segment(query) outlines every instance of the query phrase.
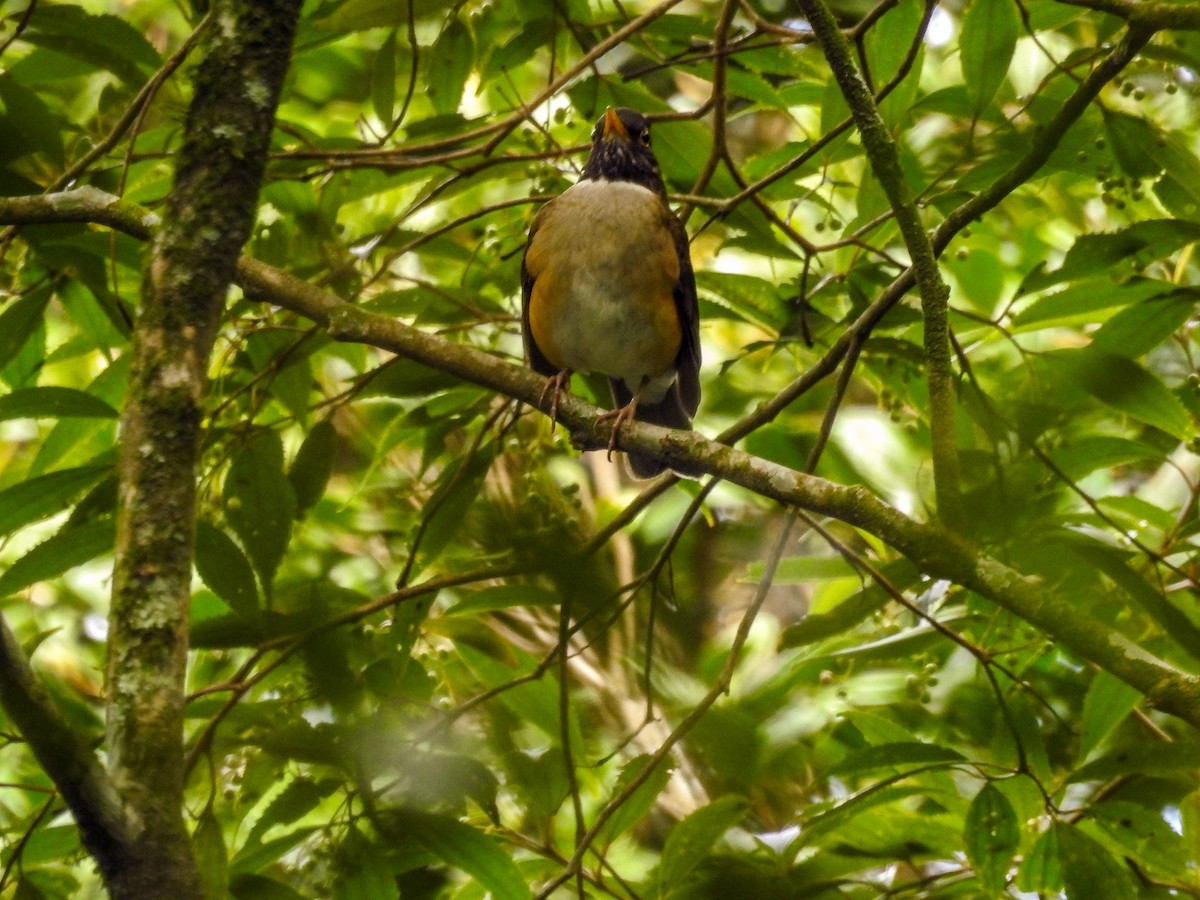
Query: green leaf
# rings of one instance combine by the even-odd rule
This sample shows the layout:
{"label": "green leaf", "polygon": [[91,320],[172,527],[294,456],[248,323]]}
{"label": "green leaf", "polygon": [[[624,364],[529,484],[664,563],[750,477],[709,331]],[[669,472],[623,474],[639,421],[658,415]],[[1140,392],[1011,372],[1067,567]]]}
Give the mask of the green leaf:
{"label": "green leaf", "polygon": [[0,535],[7,535],[28,524],[61,512],[83,493],[112,471],[112,466],[102,465],[90,465],[55,472],[18,483],[0,492]]}
{"label": "green leaf", "polygon": [[32,387],[19,389],[0,397],[0,421],[23,418],[117,418],[117,411],[96,396],[77,389],[62,387]]}
{"label": "green leaf", "polygon": [[235,861],[235,868],[239,865],[241,856],[250,849],[262,846],[262,839],[270,829],[276,826],[294,826],[314,809],[333,790],[333,783],[319,784],[307,778],[294,778],[268,804],[266,808],[254,823]]}
{"label": "green leaf", "polygon": [[980,115],[991,103],[1007,75],[1014,53],[1021,26],[1018,10],[1013,0],[972,0],[964,15],[959,42],[964,83],[976,116]]}
{"label": "green leaf", "polygon": [[261,430],[236,452],[225,483],[224,496],[226,517],[236,532],[247,552],[267,596],[271,596],[274,575],[286,552],[296,508],[296,498],[291,485],[283,473],[283,447],[279,435],[272,431]]}
{"label": "green leaf", "polygon": [[424,529],[417,550],[418,556],[417,572],[422,570],[433,562],[461,529],[464,519],[482,488],[495,454],[495,446],[487,446],[468,457],[456,459],[448,465],[438,479],[436,488],[424,508],[426,517],[423,522]]}
{"label": "green leaf", "polygon": [[1084,699],[1082,721],[1082,736],[1078,757],[1081,761],[1094,749],[1124,720],[1137,704],[1142,696],[1137,690],[1102,669],[1093,678]]}
{"label": "green leaf", "polygon": [[1115,157],[1126,175],[1136,178],[1147,178],[1157,176],[1162,167],[1155,159],[1151,150],[1159,139],[1159,131],[1143,118],[1102,107],[1105,128]]}
{"label": "green leaf", "polygon": [[1195,291],[1188,289],[1163,296],[1159,296],[1123,310],[1112,317],[1092,334],[1092,346],[1131,358],[1140,357],[1154,349],[1183,326],[1196,311],[1198,297]]}
{"label": "green leaf", "polygon": [[658,896],[664,898],[688,876],[705,857],[715,842],[746,815],[748,804],[744,798],[736,796],[727,796],[718,799],[694,811],[672,828],[663,848],[657,879],[658,886]]}
{"label": "green leaf", "polygon": [[[1089,278],[1060,291],[1039,298],[1013,316],[1013,330],[1019,332],[1093,322],[1098,319],[1097,313],[1120,305],[1135,308],[1148,300],[1174,292],[1173,286],[1166,282],[1144,279],[1136,279],[1126,282],[1116,282],[1107,276]],[[1058,281],[1057,276],[1064,271],[1060,269],[1048,274],[1036,271],[1027,278],[1021,290],[1040,290]],[[1074,276],[1068,271],[1062,280],[1071,280]]]}
{"label": "green leaf", "polygon": [[50,286],[45,286],[27,294],[11,304],[0,313],[0,370],[6,368],[22,349],[41,323],[43,315],[52,293]]}
{"label": "green leaf", "polygon": [[316,21],[316,26],[321,30],[340,35],[380,27],[394,27],[402,22],[405,8],[392,0],[348,0],[348,2],[334,5],[333,12]]}
{"label": "green leaf", "polygon": [[1136,420],[1155,427],[1180,440],[1189,440],[1195,432],[1190,416],[1180,400],[1153,374],[1128,358],[1093,347],[1054,350],[1042,357],[1056,376],[1076,385],[1103,403]]}
{"label": "green leaf", "polygon": [[431,50],[431,61],[426,83],[428,95],[435,111],[443,116],[457,112],[465,85],[471,70],[475,56],[474,38],[469,28],[457,15],[452,15]]}
{"label": "green leaf", "polygon": [[526,900],[533,895],[510,853],[483,832],[451,817],[405,809],[397,814],[399,827],[417,842],[449,864],[463,870],[498,900]]}
{"label": "green leaf", "polygon": [[196,569],[204,583],[234,611],[243,617],[254,618],[259,612],[258,593],[252,568],[242,551],[224,531],[201,519],[197,523],[195,555]]}
{"label": "green leaf", "polygon": [[[664,762],[660,762],[647,777],[612,815],[601,830],[600,839],[604,845],[610,844],[642,819],[653,807],[659,795],[665,788],[670,776],[670,766]],[[622,767],[611,794],[614,798],[645,771],[651,763],[651,758],[647,753],[632,759]]]}
{"label": "green leaf", "polygon": [[1094,541],[1072,541],[1067,544],[1072,553],[1081,558],[1085,565],[1104,573],[1162,627],[1164,633],[1195,660],[1200,661],[1200,631],[1186,614],[1175,607],[1160,590],[1153,586],[1127,563],[1122,552]]}
{"label": "green leaf", "polygon": [[0,597],[8,596],[41,581],[57,577],[68,570],[112,551],[114,545],[116,528],[114,519],[105,518],[76,527],[63,529],[22,556],[0,575]]}
{"label": "green leaf", "polygon": [[73,4],[40,4],[22,39],[30,43],[45,47],[113,73],[133,87],[140,87],[161,62],[160,56],[142,33],[127,21],[114,15],[92,15]]}
{"label": "green leaf", "polygon": [[917,0],[900,0],[879,19],[866,33],[865,42],[868,63],[873,81],[878,88],[889,82],[900,73],[902,65],[915,46],[916,54],[910,69],[903,79],[880,104],[879,108],[884,121],[891,127],[903,121],[916,95],[923,61],[923,48],[920,26],[923,16],[922,4]]}
{"label": "green leaf", "polygon": [[1119,862],[1098,842],[1073,825],[1060,822],[1055,824],[1063,884],[1066,896],[1085,898],[1089,900],[1136,900],[1137,895],[1125,864]]}
{"label": "green leaf", "polygon": [[[832,556],[800,556],[788,557],[780,560],[773,580],[773,584],[784,585],[803,584],[823,580],[856,576],[855,570],[845,558],[839,555]],[[743,583],[759,583],[765,570],[765,563],[758,561],[750,564],[739,581]]]}
{"label": "green leaf", "polygon": [[[318,826],[302,826],[289,831],[285,834],[262,843],[247,844],[236,855],[230,867],[235,874],[233,879],[235,886],[245,875],[268,867],[287,854],[318,830]],[[234,889],[235,896],[240,896]]]}
{"label": "green leaf", "polygon": [[1086,764],[1072,772],[1068,778],[1069,783],[1096,781],[1104,781],[1121,776],[1134,774],[1153,775],[1177,773],[1195,767],[1196,760],[1200,757],[1200,748],[1191,743],[1178,742],[1165,744],[1144,742],[1135,745],[1118,748]]}
{"label": "green leaf", "polygon": [[[1164,878],[1174,878],[1189,868],[1192,850],[1184,838],[1165,821],[1162,809],[1131,802],[1108,800],[1092,807],[1088,812],[1089,825],[1084,827],[1098,835],[1103,843],[1116,854],[1137,860],[1143,869]],[[1195,884],[1195,873],[1190,880]]]}
{"label": "green leaf", "polygon": [[842,774],[880,768],[892,768],[904,765],[921,765],[963,762],[966,758],[960,753],[950,748],[915,741],[913,742],[896,742],[860,748],[850,752],[836,765],[831,769],[831,773]]}
{"label": "green leaf", "polygon": [[396,53],[397,29],[392,29],[375,56],[375,63],[372,79],[372,104],[376,116],[386,128],[393,122],[396,88]]}
{"label": "green leaf", "polygon": [[222,828],[209,806],[201,816],[192,837],[192,846],[200,872],[204,895],[207,900],[222,900],[228,896],[228,858]]}
{"label": "green leaf", "polygon": [[52,113],[42,98],[19,84],[7,73],[0,73],[0,133],[5,137],[0,143],[0,166],[33,154],[43,154],[56,164],[61,164],[64,157],[63,134],[66,129],[60,117]]}
{"label": "green leaf", "polygon": [[779,285],[756,276],[706,271],[696,272],[697,290],[701,297],[719,307],[718,313],[731,313],[730,318],[739,319],[767,330],[772,334],[776,334],[786,325],[787,317]]}
{"label": "green leaf", "polygon": [[1025,857],[1018,871],[1017,884],[1021,890],[1036,893],[1040,896],[1056,896],[1061,889],[1063,882],[1059,853],[1058,830],[1052,826],[1039,836],[1032,849]]}
{"label": "green leaf", "polygon": [[[891,596],[879,584],[870,584],[848,596],[827,612],[815,612],[811,610],[802,620],[786,628],[780,638],[779,649],[801,646],[845,632],[890,602]],[[920,574],[906,558],[901,557],[884,565],[883,572],[890,584],[903,589],[910,587]]]}
{"label": "green leaf", "polygon": [[299,519],[321,499],[332,472],[337,435],[331,418],[325,418],[312,427],[297,453],[288,472],[288,479],[296,497],[296,514]]}
{"label": "green leaf", "polygon": [[1144,460],[1156,460],[1161,458],[1162,453],[1146,443],[1110,435],[1085,435],[1072,440],[1070,444],[1054,450],[1051,454],[1052,459],[1069,479],[1078,480],[1095,471]]}
{"label": "green leaf", "polygon": [[1019,847],[1020,837],[1017,816],[1007,798],[989,782],[974,798],[968,811],[964,826],[964,843],[967,856],[989,896],[1003,895],[1009,869]]}

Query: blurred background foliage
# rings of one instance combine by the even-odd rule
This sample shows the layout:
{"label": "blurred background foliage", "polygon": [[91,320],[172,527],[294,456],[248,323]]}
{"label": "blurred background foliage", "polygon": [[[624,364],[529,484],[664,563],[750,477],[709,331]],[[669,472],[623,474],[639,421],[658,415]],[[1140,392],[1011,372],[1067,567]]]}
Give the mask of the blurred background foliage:
{"label": "blurred background foliage", "polygon": [[[880,541],[838,522],[801,523],[780,545],[781,510],[739,489],[681,481],[611,528],[643,488],[600,454],[578,455],[544,418],[449,376],[361,345],[336,343],[308,321],[233,293],[213,360],[199,507],[189,716],[189,820],[213,898],[520,898],[538,893],[578,851],[579,871],[556,895],[605,897],[1160,896],[1200,893],[1196,735],[1041,632],[953,584],[931,581]],[[609,105],[633,106],[654,117],[656,153],[690,232],[701,297],[704,397],[696,428],[717,435],[810,369],[908,263],[903,243],[818,47],[790,1],[323,0],[306,4],[249,255],[419,327],[519,361],[519,255],[536,206],[575,181],[593,121]],[[1057,139],[1049,163],[951,241],[940,262],[951,287],[960,446],[971,540],[1186,671],[1198,668],[1195,258],[1200,218],[1195,36],[1162,32]],[[0,232],[0,598],[69,720],[102,742],[103,647],[115,509],[114,441],[145,254],[137,240],[95,227],[63,223]],[[1018,164],[1125,28],[1117,17],[1049,0],[855,1],[836,5],[881,103],[928,227]],[[156,209],[169,191],[197,29],[211,27],[203,0],[0,4],[0,195],[24,195],[86,183]],[[743,442],[752,452],[801,470],[827,427],[816,474],[865,487],[917,518],[931,517],[932,479],[919,306],[910,296],[888,310],[863,344],[834,415],[835,378],[821,380]],[[98,897],[98,881],[53,787],[10,728],[0,729],[0,897]],[[729,658],[739,624],[750,629],[736,661]],[[713,95],[729,110],[714,139]],[[728,695],[705,696],[734,665]],[[743,614],[761,591],[766,601],[751,626]],[[576,388],[606,405],[607,394],[576,378]]]}

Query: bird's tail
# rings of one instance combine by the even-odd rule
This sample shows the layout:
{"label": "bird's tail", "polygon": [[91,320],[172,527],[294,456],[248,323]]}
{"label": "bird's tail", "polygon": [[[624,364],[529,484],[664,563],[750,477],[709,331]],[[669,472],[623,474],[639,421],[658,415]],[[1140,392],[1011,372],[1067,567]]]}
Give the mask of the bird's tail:
{"label": "bird's tail", "polygon": [[[674,382],[660,402],[654,403],[641,399],[637,406],[635,418],[639,421],[664,427],[691,430],[691,418],[684,407],[678,383]],[[629,468],[634,477],[641,479],[654,478],[666,469],[666,465],[652,456],[631,452],[627,456]],[[632,394],[620,379],[609,379],[615,408],[622,408],[632,400]],[[691,474],[681,470],[679,474]]]}

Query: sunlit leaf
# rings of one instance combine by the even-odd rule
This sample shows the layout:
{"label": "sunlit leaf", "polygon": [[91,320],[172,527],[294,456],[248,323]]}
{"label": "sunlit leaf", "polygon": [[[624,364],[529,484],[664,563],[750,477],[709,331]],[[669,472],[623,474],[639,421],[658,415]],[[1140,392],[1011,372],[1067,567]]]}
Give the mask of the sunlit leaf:
{"label": "sunlit leaf", "polygon": [[70,503],[112,470],[111,466],[95,465],[63,470],[17,483],[0,492],[0,535],[6,535],[25,525],[64,510]]}
{"label": "sunlit leaf", "polygon": [[972,0],[963,17],[961,34],[959,39],[965,87],[973,105],[976,115],[980,114],[992,101],[1006,77],[1013,56],[1020,30],[1020,20],[1016,5],[1008,0]]}
{"label": "sunlit leaf", "polygon": [[13,563],[7,570],[0,574],[0,597],[12,594],[44,580],[56,577],[75,567],[112,551],[116,532],[115,522],[110,519],[101,519],[75,528],[65,528],[36,546]]}
{"label": "sunlit leaf", "polygon": [[26,418],[117,418],[117,411],[102,400],[87,392],[67,387],[33,387],[19,389],[0,397],[0,420]]}
{"label": "sunlit leaf", "polygon": [[654,765],[650,771],[646,770],[652,763],[650,755],[641,755],[627,762],[622,768],[611,793],[610,803],[623,794],[634,782],[638,784],[607,821],[601,832],[601,839],[605,844],[609,844],[643,818],[654,805],[670,776],[671,766],[665,762]]}

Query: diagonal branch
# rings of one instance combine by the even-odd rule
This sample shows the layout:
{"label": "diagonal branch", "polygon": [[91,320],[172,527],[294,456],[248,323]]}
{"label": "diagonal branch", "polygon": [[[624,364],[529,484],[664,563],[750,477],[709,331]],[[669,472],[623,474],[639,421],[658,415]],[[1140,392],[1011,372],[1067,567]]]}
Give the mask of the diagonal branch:
{"label": "diagonal branch", "polygon": [[[768,498],[846,522],[875,536],[909,558],[927,574],[952,581],[987,598],[1047,633],[1050,637],[1144,693],[1150,703],[1200,728],[1200,677],[1182,671],[1149,652],[1104,623],[1083,618],[1073,604],[1043,584],[980,552],[938,527],[911,519],[863,488],[846,486],[787,468],[696,434],[634,422],[621,426],[619,448],[650,454],[668,463],[708,473]],[[427,333],[387,316],[369,313],[283,271],[244,256],[238,261],[237,280],[252,299],[281,306],[326,327],[335,339],[371,344],[539,408],[546,406],[545,379],[527,369],[478,350]],[[599,447],[604,445],[595,427],[601,412],[573,395],[559,399],[558,420],[579,440]],[[12,221],[11,207],[19,206],[27,222],[38,202],[48,203],[50,198],[21,198],[18,204],[0,197],[0,222]],[[128,231],[144,227],[144,217],[132,215]],[[111,205],[101,212],[113,220]]]}
{"label": "diagonal branch", "polygon": [[118,868],[126,845],[134,837],[118,795],[97,757],[76,732],[66,723],[41,684],[6,621],[0,616],[0,702],[7,716],[20,731],[41,766],[54,783],[78,824],[83,842],[106,877]]}

